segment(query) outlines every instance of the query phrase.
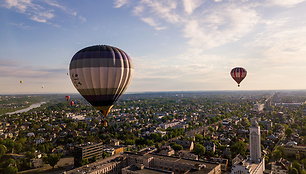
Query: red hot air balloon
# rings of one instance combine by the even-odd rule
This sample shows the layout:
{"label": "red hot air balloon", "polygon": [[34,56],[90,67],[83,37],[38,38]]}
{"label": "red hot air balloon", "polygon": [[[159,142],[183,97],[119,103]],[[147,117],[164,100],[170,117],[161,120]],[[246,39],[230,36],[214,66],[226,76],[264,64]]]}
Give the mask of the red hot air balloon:
{"label": "red hot air balloon", "polygon": [[66,101],[68,101],[70,98],[70,96],[65,96]]}
{"label": "red hot air balloon", "polygon": [[240,67],[236,67],[232,69],[230,73],[231,77],[238,83],[238,87],[240,87],[240,84],[242,80],[246,77],[247,73],[247,72],[244,68]]}
{"label": "red hot air balloon", "polygon": [[70,104],[70,106],[74,106],[75,102],[74,104],[74,101],[71,101]]}

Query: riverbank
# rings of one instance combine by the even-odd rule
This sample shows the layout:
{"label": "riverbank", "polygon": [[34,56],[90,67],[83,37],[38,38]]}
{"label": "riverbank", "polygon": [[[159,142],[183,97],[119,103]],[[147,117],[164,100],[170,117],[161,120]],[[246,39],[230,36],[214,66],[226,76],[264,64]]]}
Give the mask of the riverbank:
{"label": "riverbank", "polygon": [[12,112],[9,112],[1,115],[6,115],[4,114],[10,115],[14,114],[23,113],[35,108],[42,106],[40,105],[47,103],[45,102],[41,102],[39,103],[35,103],[26,108],[22,109]]}

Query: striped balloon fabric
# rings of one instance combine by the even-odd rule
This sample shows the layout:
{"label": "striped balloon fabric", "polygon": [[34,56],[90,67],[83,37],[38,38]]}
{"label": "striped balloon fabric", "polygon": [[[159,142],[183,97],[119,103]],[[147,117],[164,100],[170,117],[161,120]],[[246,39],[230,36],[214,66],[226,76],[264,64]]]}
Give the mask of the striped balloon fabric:
{"label": "striped balloon fabric", "polygon": [[238,87],[239,87],[242,80],[246,77],[247,73],[247,72],[244,68],[240,67],[235,67],[237,68],[233,68],[230,73],[231,77],[238,83]]}
{"label": "striped balloon fabric", "polygon": [[73,57],[70,63],[70,77],[75,87],[84,98],[92,105],[101,111],[105,117],[108,113],[113,105],[124,92],[129,84],[130,83],[133,71],[133,66],[131,62],[131,58],[122,50],[118,48],[106,45],[97,45],[95,46],[87,47],[77,52]]}

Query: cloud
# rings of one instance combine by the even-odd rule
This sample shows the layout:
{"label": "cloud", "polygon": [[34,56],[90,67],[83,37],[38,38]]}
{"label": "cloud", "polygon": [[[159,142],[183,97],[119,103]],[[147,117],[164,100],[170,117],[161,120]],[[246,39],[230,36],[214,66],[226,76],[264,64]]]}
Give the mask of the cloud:
{"label": "cloud", "polygon": [[18,28],[20,28],[26,30],[31,28],[32,27],[23,23],[12,23],[14,22],[11,23],[9,24]]}
{"label": "cloud", "polygon": [[2,77],[6,77],[8,78],[12,77],[25,78],[42,78],[40,79],[49,78],[58,78],[58,77],[63,75],[66,74],[67,70],[66,68],[47,68],[49,67],[43,68],[39,68],[26,65],[23,65],[21,62],[7,59],[0,59],[0,73]]}
{"label": "cloud", "polygon": [[21,12],[23,12],[21,13],[25,12],[28,7],[34,5],[31,2],[31,0],[5,0],[5,2],[4,6],[7,8],[15,8]]}
{"label": "cloud", "polygon": [[[130,0],[129,4],[133,3],[132,8],[133,14],[139,17],[142,21],[151,26],[156,30],[164,30],[173,26],[181,28],[182,37],[186,38],[191,49],[200,49],[205,50],[222,46],[228,43],[232,43],[238,41],[256,29],[257,25],[267,22],[264,18],[264,15],[261,10],[273,6],[280,6],[289,8],[306,1],[304,0],[287,0],[281,1],[277,0],[255,1],[257,2],[251,1],[239,0],[235,1],[217,0],[212,1],[192,0],[183,0],[179,1],[175,0],[164,0],[160,1],[154,0],[143,0],[135,1]],[[127,2],[115,1],[115,3],[120,3],[120,7],[127,5]]]}
{"label": "cloud", "polygon": [[204,17],[198,18],[191,20],[187,21],[183,30],[184,36],[189,39],[188,44],[194,48],[200,47],[203,49],[208,49],[217,47],[225,44],[230,42],[237,41],[251,31],[258,22],[259,21],[259,17],[255,11],[247,7],[242,8],[235,5],[228,6],[226,5],[205,12]]}
{"label": "cloud", "polygon": [[34,15],[30,18],[34,21],[44,23],[48,22],[48,21],[54,17],[54,14],[51,12],[44,12],[40,13],[36,14],[38,15]]}
{"label": "cloud", "polygon": [[[301,73],[305,69],[306,61],[305,57],[306,53],[306,28],[305,15],[302,11],[305,4],[305,0],[286,0],[282,1],[274,0],[255,1],[241,0],[232,1],[228,0],[193,1],[183,0],[179,1],[175,0],[130,0],[126,7],[130,7],[132,13],[145,23],[157,30],[156,26],[163,26],[165,30],[173,28],[179,29],[180,33],[174,33],[181,38],[182,44],[187,43],[185,51],[181,51],[180,54],[166,59],[150,58],[156,62],[151,62],[146,59],[146,62],[138,64],[136,72],[137,76],[135,80],[137,85],[144,81],[147,89],[154,88],[154,83],[158,84],[164,89],[177,89],[176,85],[184,88],[186,80],[192,86],[205,85],[205,81],[209,82],[209,86],[215,86],[220,89],[228,87],[228,83],[234,82],[229,77],[229,71],[236,66],[241,66],[249,70],[249,76],[245,81],[252,83],[253,89],[286,88],[286,84],[281,84],[284,78],[295,77],[297,73]],[[264,88],[260,81],[265,81],[268,85]],[[306,84],[297,83],[296,87],[300,87]],[[267,76],[267,72],[272,73]]]}
{"label": "cloud", "polygon": [[[0,6],[10,9],[14,9],[18,12],[26,15],[30,19],[36,22],[52,24],[51,20],[55,18],[56,16],[56,11],[59,10],[63,12],[72,16],[78,16],[78,17],[81,21],[85,21],[87,20],[83,17],[77,14],[77,12],[66,7],[58,3],[57,1],[51,0],[34,1],[30,0],[3,0],[4,2],[5,3]],[[55,24],[54,24],[54,26],[59,26]]]}
{"label": "cloud", "polygon": [[128,2],[128,0],[115,0],[114,5],[115,8],[119,8],[127,4]]}
{"label": "cloud", "polygon": [[32,20],[38,22],[45,23],[49,20],[53,18],[55,16],[52,11],[48,11],[42,6],[38,4],[32,3],[32,1],[30,0],[5,0],[4,8],[5,7],[11,9],[11,8],[15,9],[19,12],[27,15]]}
{"label": "cloud", "polygon": [[191,0],[193,1],[189,0],[183,0],[184,8],[186,13],[190,15],[191,14],[192,14],[194,10],[198,8],[203,2],[202,0]]}
{"label": "cloud", "polygon": [[194,1],[186,0],[179,1],[173,0],[165,0],[161,1],[151,0],[142,0],[140,1],[134,1],[134,8],[132,9],[133,13],[137,16],[144,22],[151,26],[156,30],[166,29],[172,25],[181,28],[182,36],[186,38],[191,48],[196,49],[200,48],[203,50],[218,47],[230,42],[236,41],[238,40],[250,32],[256,25],[260,21],[260,17],[254,8],[254,3],[244,3],[244,1],[237,1],[236,3],[231,1],[227,2],[215,1],[207,2],[199,0],[192,0]]}
{"label": "cloud", "polygon": [[[4,94],[9,93],[15,94],[20,93],[50,93],[77,92],[73,86],[67,73],[68,69],[63,66],[56,68],[45,66],[46,67],[38,66],[32,66],[27,62],[22,60],[18,60],[10,59],[0,58],[0,75],[1,73],[0,80],[1,82],[0,93]],[[21,79],[23,82],[21,85],[19,82]],[[59,83],[61,87],[59,89]],[[41,88],[43,84],[44,88]]]}
{"label": "cloud", "polygon": [[268,0],[267,3],[267,5],[276,6],[274,5],[278,6],[287,7],[291,7],[296,6],[296,5],[301,3],[306,1],[304,0]]}
{"label": "cloud", "polygon": [[155,30],[163,30],[167,28],[165,27],[163,27],[158,24],[157,23],[153,18],[145,17],[143,18],[141,18],[141,20],[153,27],[154,27]]}
{"label": "cloud", "polygon": [[62,5],[55,1],[51,0],[44,0],[44,1],[47,5],[55,7],[62,10],[63,11],[68,14],[73,15],[71,16],[76,16],[78,15],[77,12]]}
{"label": "cloud", "polygon": [[174,11],[177,7],[177,2],[172,0],[157,1],[151,0],[140,0],[142,1],[137,1],[137,2],[132,11],[133,11],[133,14],[140,17],[140,19],[150,17],[150,18],[154,18],[155,21],[165,21],[169,23],[176,23],[180,21],[180,16],[175,13]]}
{"label": "cloud", "polygon": [[306,62],[305,56],[306,54],[306,47],[305,49],[306,42],[306,38],[302,36],[306,36],[306,27],[298,27],[296,28],[292,28],[283,30],[279,30],[275,28],[270,28],[265,32],[257,35],[256,39],[248,45],[258,49],[261,50],[262,58],[265,63],[276,66],[295,66],[304,65]]}

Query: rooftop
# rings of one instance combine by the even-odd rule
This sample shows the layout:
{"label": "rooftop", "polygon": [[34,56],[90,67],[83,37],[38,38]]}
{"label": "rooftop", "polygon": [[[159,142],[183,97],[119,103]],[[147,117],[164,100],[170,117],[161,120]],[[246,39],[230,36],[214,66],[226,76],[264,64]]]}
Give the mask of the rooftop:
{"label": "rooftop", "polygon": [[160,170],[156,169],[148,168],[145,167],[141,169],[138,167],[134,165],[126,167],[127,170],[133,171],[137,171],[137,173],[142,174],[172,174],[172,172],[170,171]]}

